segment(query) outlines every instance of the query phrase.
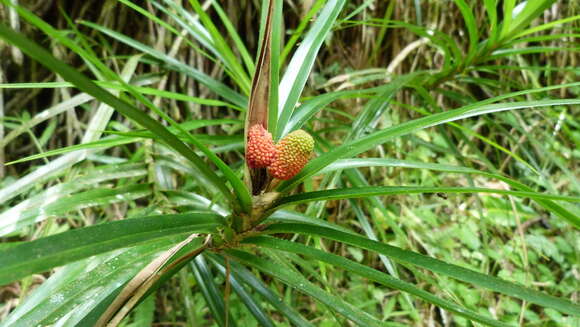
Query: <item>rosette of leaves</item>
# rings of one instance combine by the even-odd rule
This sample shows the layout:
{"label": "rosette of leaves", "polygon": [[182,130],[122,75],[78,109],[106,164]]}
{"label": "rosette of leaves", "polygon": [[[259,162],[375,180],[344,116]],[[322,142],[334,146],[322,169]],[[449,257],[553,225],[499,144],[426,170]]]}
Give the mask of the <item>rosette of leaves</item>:
{"label": "rosette of leaves", "polygon": [[[357,13],[368,11],[368,1],[356,8],[342,0],[316,1],[283,44],[283,1],[262,1],[258,56],[254,61],[228,10],[218,2],[190,1],[188,6],[172,0],[150,1],[147,6],[124,0],[115,5],[139,14],[173,41],[172,48],[144,43],[102,23],[64,19],[70,26],[60,31],[14,1],[2,0],[4,7],[23,24],[37,28],[57,46],[75,55],[83,69],[75,68],[5,23],[0,23],[0,37],[9,45],[62,78],[51,84],[30,83],[29,87],[75,87],[79,92],[15,128],[0,143],[6,147],[28,129],[82,104],[90,111],[80,144],[54,149],[13,163],[43,158],[46,162],[0,188],[1,212],[0,284],[16,283],[22,291],[39,282],[33,276],[53,271],[13,309],[0,326],[70,325],[82,326],[151,325],[156,311],[154,296],[174,299],[173,318],[193,324],[208,318],[220,326],[289,324],[314,327],[322,319],[330,325],[386,326],[420,324],[428,319],[467,325],[467,321],[493,326],[509,326],[538,317],[566,323],[580,316],[580,308],[563,289],[537,290],[529,278],[519,282],[499,277],[493,266],[502,262],[489,251],[477,252],[486,264],[456,263],[457,258],[416,239],[421,227],[402,217],[393,200],[424,194],[410,216],[422,213],[426,224],[434,223],[433,212],[425,213],[433,200],[450,201],[476,193],[483,209],[504,208],[493,199],[504,199],[516,213],[511,226],[521,226],[519,220],[541,211],[550,215],[561,228],[577,229],[580,220],[570,207],[580,198],[555,192],[558,188],[541,178],[512,177],[486,153],[494,152],[513,174],[543,176],[543,165],[526,149],[523,156],[485,136],[466,122],[474,118],[489,128],[510,134],[506,127],[530,135],[516,109],[567,110],[580,102],[576,97],[543,96],[553,89],[578,88],[579,82],[542,85],[531,66],[518,91],[496,93],[486,74],[493,74],[531,56],[570,50],[564,47],[519,47],[522,42],[550,42],[566,36],[547,32],[557,25],[567,26],[577,21],[576,15],[553,22],[531,25],[554,1],[502,2],[484,1],[481,11],[462,0],[454,1],[464,36],[426,27],[422,23],[392,20],[394,1],[379,18],[356,20]],[[372,65],[381,57],[381,41],[394,30],[407,30],[420,38],[398,54],[387,68],[352,73],[347,79],[353,89],[303,94],[323,43],[332,35],[361,26],[377,29],[376,46],[369,47],[368,60]],[[246,146],[254,126],[261,126],[257,135],[270,136],[284,159],[287,134],[308,144],[303,154],[289,151],[297,163],[282,169],[276,158],[246,164]],[[392,186],[388,178],[372,178],[375,168],[464,175],[468,184],[415,184]],[[396,139],[410,141],[460,165],[387,159],[383,145]],[[421,45],[431,47],[436,68],[394,74],[395,66]],[[169,105],[176,100],[224,109],[228,114],[207,120],[172,112]],[[198,97],[166,88],[169,72],[192,80],[213,97]],[[178,49],[187,49],[224,71],[220,79],[182,61]],[[470,220],[456,232],[474,249],[479,249],[478,224]],[[332,105],[353,99],[360,104],[354,112],[341,112]],[[111,55],[110,42],[133,51],[129,57]],[[230,134],[209,135],[193,131],[219,125]],[[395,107],[416,112],[383,119]],[[81,223],[70,224],[54,218],[77,214]],[[328,215],[333,200],[345,200],[335,215]],[[102,214],[96,222],[82,215],[83,209]],[[102,150],[122,148],[115,161]],[[503,310],[488,312],[488,307],[500,307],[499,303],[516,303]],[[490,182],[486,188],[475,185],[472,175]],[[313,122],[330,120],[328,129],[318,130]],[[343,293],[337,280],[343,276],[348,289]],[[559,161],[554,161],[565,174],[574,175]],[[125,206],[115,214],[101,208]],[[428,142],[421,133],[428,130],[434,135]],[[439,307],[437,318],[424,316]],[[116,121],[113,111],[128,119]],[[491,181],[500,182],[503,187],[491,187]],[[492,115],[504,124],[484,118]],[[312,147],[317,155],[308,161]],[[510,137],[506,143],[521,144]],[[337,117],[350,120],[346,126]]]}

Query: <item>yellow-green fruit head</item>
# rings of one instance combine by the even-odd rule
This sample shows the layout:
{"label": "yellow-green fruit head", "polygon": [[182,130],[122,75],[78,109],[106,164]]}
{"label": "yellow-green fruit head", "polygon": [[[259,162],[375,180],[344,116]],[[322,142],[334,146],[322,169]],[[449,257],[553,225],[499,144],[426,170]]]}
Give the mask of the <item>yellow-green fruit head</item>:
{"label": "yellow-green fruit head", "polygon": [[276,146],[276,156],[274,161],[268,168],[269,173],[275,178],[283,180],[287,180],[293,177],[302,170],[302,169],[307,163],[312,155],[314,147],[314,140],[308,133],[302,130],[297,130],[284,137]]}

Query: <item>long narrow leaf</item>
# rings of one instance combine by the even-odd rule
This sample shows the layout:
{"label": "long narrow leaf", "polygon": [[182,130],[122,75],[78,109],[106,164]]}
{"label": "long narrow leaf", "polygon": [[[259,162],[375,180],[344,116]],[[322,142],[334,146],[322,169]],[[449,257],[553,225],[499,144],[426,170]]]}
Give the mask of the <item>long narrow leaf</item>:
{"label": "long narrow leaf", "polygon": [[107,304],[108,296],[116,291],[129,280],[158,253],[183,239],[183,237],[174,236],[146,242],[146,244],[107,253],[69,264],[59,270],[51,276],[22,301],[19,305],[0,325],[1,327],[16,326],[39,326],[58,325],[64,321],[72,325],[82,320],[97,306],[102,303]]}
{"label": "long narrow leaf", "polygon": [[403,291],[420,298],[428,302],[477,322],[481,322],[491,326],[505,327],[509,325],[493,319],[489,317],[483,316],[473,311],[436,296],[431,293],[418,288],[413,285],[361,264],[357,263],[334,254],[324,252],[320,250],[297,243],[269,237],[255,237],[244,240],[244,242],[255,245],[298,254],[304,255],[313,259],[328,263],[382,284],[389,287]]}
{"label": "long narrow leaf", "polygon": [[223,217],[215,215],[200,213],[156,216],[111,222],[66,232],[24,243],[0,251],[1,264],[0,269],[0,285],[2,285],[34,273],[39,273],[58,266],[84,258],[116,249],[130,246],[150,240],[177,234],[197,232],[214,232],[217,227],[223,224]]}
{"label": "long narrow leaf", "polygon": [[[213,315],[219,326],[224,327],[230,326],[234,327],[236,324],[232,317],[230,312],[226,310],[226,306],[223,299],[224,295],[219,291],[214,283],[214,278],[205,260],[203,255],[200,255],[191,262],[191,268],[197,281],[203,295]],[[228,317],[225,317],[227,313]]]}
{"label": "long narrow leaf", "polygon": [[498,189],[471,187],[423,187],[401,186],[387,186],[383,187],[366,187],[348,188],[308,192],[296,194],[282,198],[277,203],[278,206],[283,206],[313,201],[339,199],[354,198],[359,198],[380,195],[411,194],[434,193],[484,193],[501,194],[538,199],[551,200],[560,200],[574,202],[580,202],[580,197],[567,196],[548,194],[535,192],[511,191]]}
{"label": "long narrow leaf", "polygon": [[557,310],[564,313],[576,315],[580,315],[580,305],[571,302],[565,299],[554,297],[507,281],[435,259],[424,255],[375,241],[359,236],[322,227],[302,224],[277,224],[269,227],[266,232],[273,233],[298,233],[308,235],[314,235],[333,240],[339,242],[360,247],[364,249],[386,255],[396,261],[413,265],[420,267],[466,282],[501,293]]}
{"label": "long narrow leaf", "polygon": [[302,92],[314,63],[316,56],[323,42],[326,38],[346,1],[344,0],[329,0],[322,10],[319,16],[304,39],[292,58],[282,79],[279,88],[278,125],[276,129],[275,139],[279,139],[284,128],[291,116]]}
{"label": "long narrow leaf", "polygon": [[305,277],[285,267],[278,265],[271,261],[266,260],[242,251],[234,250],[229,250],[227,253],[241,262],[252,266],[280,280],[286,284],[298,290],[315,298],[321,302],[327,305],[334,310],[361,326],[370,326],[377,327],[382,326],[382,323],[361,310],[355,308],[338,297],[326,292],[306,279]]}
{"label": "long narrow leaf", "polygon": [[183,73],[197,80],[222,97],[240,107],[246,107],[246,101],[244,97],[222,83],[213,79],[207,75],[192,67],[180,62],[166,54],[152,48],[142,43],[140,43],[124,35],[100,25],[84,21],[83,24],[99,31],[119,41],[147,54],[167,64],[170,68]]}
{"label": "long narrow leaf", "polygon": [[[63,192],[65,194],[54,194],[53,197],[62,196],[56,199],[45,199],[41,207],[34,207],[30,209],[21,211],[9,209],[7,212],[0,215],[0,237],[14,232],[26,226],[43,221],[51,216],[60,215],[74,210],[78,210],[91,207],[109,205],[115,203],[129,201],[144,197],[152,193],[152,189],[151,185],[145,184],[135,184],[130,186],[115,188],[95,188],[79,193],[71,195]],[[38,196],[37,200],[42,201],[43,199]]]}
{"label": "long narrow leaf", "polygon": [[[526,192],[535,192],[532,188],[505,176],[471,168],[447,165],[427,163],[413,162],[409,161],[392,159],[365,158],[359,159],[348,159],[340,160],[330,165],[321,171],[321,172],[352,168],[378,166],[409,168],[423,169],[466,174],[475,174],[497,179],[502,181],[508,184],[515,189]],[[551,212],[566,220],[576,227],[580,229],[580,217],[552,201],[535,197],[535,201]]]}
{"label": "long narrow leaf", "polygon": [[[280,299],[279,295],[273,292],[265,283],[260,280],[252,273],[243,266],[232,260],[230,264],[232,268],[232,272],[242,281],[260,295],[281,313],[287,317],[293,324],[299,327],[315,327],[307,321],[293,308],[287,305]],[[210,253],[206,255],[214,262],[223,266],[224,262],[223,257]]]}
{"label": "long narrow leaf", "polygon": [[561,100],[547,100],[509,103],[501,104],[492,104],[481,106],[478,103],[457,109],[428,116],[418,119],[410,121],[375,132],[367,136],[339,146],[315,159],[308,163],[300,173],[290,180],[280,184],[278,190],[283,191],[287,191],[293,188],[306,178],[313,175],[317,172],[338,159],[349,158],[366,151],[395,137],[406,135],[419,130],[458,120],[496,112],[511,110],[530,108],[538,108],[563,105],[580,104],[580,100],[576,99],[563,99]]}
{"label": "long narrow leaf", "polygon": [[92,95],[96,98],[114,108],[121,113],[135,121],[150,130],[156,134],[175,150],[190,160],[201,173],[200,177],[206,180],[208,184],[212,186],[224,195],[229,200],[235,204],[236,200],[233,197],[223,181],[213,172],[201,158],[162,125],[130,104],[114,96],[110,93],[95,84],[89,79],[70,66],[55,58],[46,50],[23,36],[0,24],[0,37],[19,48],[28,55],[44,65],[51,70],[56,72],[66,80],[77,86],[81,90]]}
{"label": "long narrow leaf", "polygon": [[[271,327],[275,326],[273,322],[270,318],[268,314],[265,310],[252,295],[245,288],[238,279],[237,272],[231,271],[229,275],[230,279],[229,280],[233,289],[239,297],[246,307],[252,314],[256,319],[260,326]],[[227,274],[227,270],[225,266],[214,261],[214,265],[219,269],[221,275],[225,277]]]}

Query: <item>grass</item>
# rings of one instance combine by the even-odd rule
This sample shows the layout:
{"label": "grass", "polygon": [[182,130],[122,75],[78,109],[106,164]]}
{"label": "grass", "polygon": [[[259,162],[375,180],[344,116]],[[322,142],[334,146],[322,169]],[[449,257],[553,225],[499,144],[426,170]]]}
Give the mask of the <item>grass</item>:
{"label": "grass", "polygon": [[[0,71],[0,255],[0,326],[66,325],[71,326],[433,326],[575,326],[580,324],[578,257],[580,219],[578,169],[580,73],[578,47],[580,8],[573,3],[546,0],[530,2],[456,0],[452,2],[323,0],[297,3],[278,1],[233,2],[154,0],[28,4],[0,1],[0,48],[6,60]],[[244,131],[257,122],[267,126],[276,141],[297,128],[307,130],[315,139],[315,155],[296,177],[266,188],[265,173],[245,167]]]}

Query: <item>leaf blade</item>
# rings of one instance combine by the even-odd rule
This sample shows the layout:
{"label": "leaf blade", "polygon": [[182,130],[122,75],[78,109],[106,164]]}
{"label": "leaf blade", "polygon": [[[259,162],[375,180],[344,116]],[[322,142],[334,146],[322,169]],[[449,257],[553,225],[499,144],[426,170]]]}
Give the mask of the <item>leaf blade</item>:
{"label": "leaf blade", "polygon": [[51,268],[84,258],[116,249],[175,234],[180,234],[194,231],[203,232],[212,232],[224,222],[221,216],[203,213],[194,213],[192,214],[155,216],[111,222],[74,230],[19,244],[8,249],[0,250],[3,265],[0,269],[0,285],[5,284],[31,274],[45,271]]}
{"label": "leaf blade", "polygon": [[366,187],[346,188],[318,191],[300,193],[284,197],[277,202],[277,206],[283,206],[314,201],[365,197],[381,195],[410,194],[431,193],[491,193],[527,197],[536,199],[553,200],[559,200],[575,202],[580,202],[580,197],[567,196],[523,191],[512,191],[488,188],[470,187],[425,187],[403,186],[375,186],[373,187]]}
{"label": "leaf blade", "polygon": [[302,92],[314,63],[317,53],[346,2],[345,0],[329,0],[321,11],[320,15],[317,20],[306,35],[303,41],[292,58],[282,78],[279,88],[278,123],[274,137],[276,140],[283,136],[281,133],[291,116]]}
{"label": "leaf blade", "polygon": [[392,288],[401,290],[420,298],[428,302],[472,320],[492,326],[502,327],[513,326],[482,315],[451,302],[437,297],[431,293],[418,288],[411,284],[390,276],[379,271],[344,258],[340,256],[322,251],[317,249],[293,242],[269,237],[258,236],[246,239],[244,242],[273,249],[299,254],[321,261],[328,263],[354,273]]}
{"label": "leaf blade", "polygon": [[311,176],[333,162],[339,159],[351,157],[366,151],[395,137],[406,135],[419,130],[458,120],[496,112],[511,110],[549,106],[580,104],[580,100],[574,99],[563,99],[559,100],[548,100],[517,102],[505,104],[492,104],[481,106],[477,103],[457,109],[428,116],[410,121],[378,131],[366,136],[339,146],[310,161],[296,176],[289,180],[281,183],[278,188],[279,191],[284,192],[288,191],[296,186],[306,178]]}
{"label": "leaf blade", "polygon": [[72,83],[81,90],[91,95],[115,109],[156,134],[175,150],[185,157],[201,172],[200,176],[210,185],[225,196],[233,206],[236,206],[239,199],[234,198],[224,183],[207,165],[199,156],[162,125],[129,103],[115,96],[98,86],[85,76],[77,71],[69,65],[57,59],[46,50],[22,35],[13,31],[0,23],[0,37],[19,48],[29,56],[45,66],[50,70],[56,72],[66,80]]}
{"label": "leaf blade", "polygon": [[317,299],[351,320],[362,326],[370,326],[377,327],[382,326],[381,322],[372,317],[366,313],[354,308],[341,299],[324,291],[319,287],[310,282],[304,277],[284,267],[279,266],[272,262],[238,250],[228,250],[227,253],[241,262],[254,267],[280,280],[286,284]]}
{"label": "leaf blade", "polygon": [[298,224],[278,224],[268,226],[267,233],[296,233],[310,235],[314,235],[344,243],[360,247],[367,250],[383,254],[397,261],[406,263],[420,267],[466,282],[504,294],[515,297],[569,314],[580,315],[580,305],[571,302],[567,300],[549,295],[503,280],[499,278],[490,276],[465,268],[438,260],[427,256],[375,241],[359,236],[322,227]]}

